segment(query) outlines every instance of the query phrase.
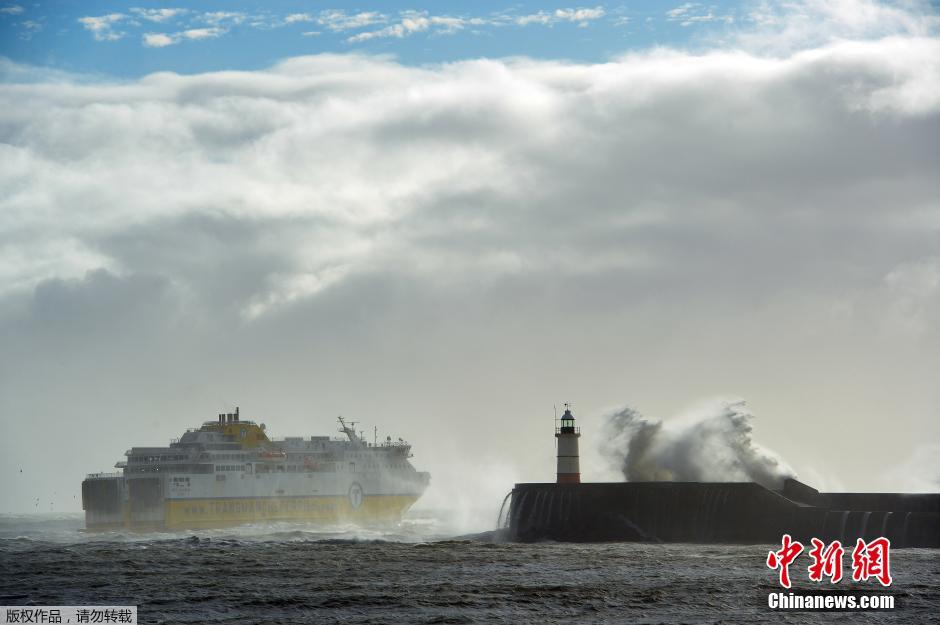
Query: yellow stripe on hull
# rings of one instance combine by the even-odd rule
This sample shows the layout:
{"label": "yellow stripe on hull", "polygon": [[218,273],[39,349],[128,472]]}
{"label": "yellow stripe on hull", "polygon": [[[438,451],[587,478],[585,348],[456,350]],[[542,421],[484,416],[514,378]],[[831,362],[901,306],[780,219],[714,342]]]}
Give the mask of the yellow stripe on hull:
{"label": "yellow stripe on hull", "polygon": [[201,528],[221,527],[245,523],[279,521],[305,521],[323,523],[339,523],[343,522],[362,523],[397,522],[418,498],[417,495],[364,496],[358,508],[354,508],[346,496],[318,497],[213,499],[174,500],[165,502],[165,528],[170,529]]}

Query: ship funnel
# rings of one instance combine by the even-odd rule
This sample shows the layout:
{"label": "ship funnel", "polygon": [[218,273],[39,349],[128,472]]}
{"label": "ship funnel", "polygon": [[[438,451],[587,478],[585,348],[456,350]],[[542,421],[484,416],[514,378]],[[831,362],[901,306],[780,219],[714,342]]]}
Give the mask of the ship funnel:
{"label": "ship funnel", "polygon": [[237,422],[239,421],[239,407],[236,407],[236,409],[234,415],[234,421]]}

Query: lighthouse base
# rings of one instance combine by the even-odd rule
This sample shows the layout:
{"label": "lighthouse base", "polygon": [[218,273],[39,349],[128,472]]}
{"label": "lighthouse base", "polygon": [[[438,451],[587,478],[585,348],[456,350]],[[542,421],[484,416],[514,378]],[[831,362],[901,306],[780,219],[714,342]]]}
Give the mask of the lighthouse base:
{"label": "lighthouse base", "polygon": [[837,539],[852,545],[859,536],[867,541],[882,535],[889,538],[893,547],[940,547],[940,494],[821,493],[795,480],[787,480],[782,491],[771,490],[755,483],[677,483],[671,482],[559,484],[517,484],[513,490],[509,513],[509,538],[516,541],[552,540],[574,542],[623,541],[766,544],[779,543],[785,532],[806,543],[813,537],[830,542]]}

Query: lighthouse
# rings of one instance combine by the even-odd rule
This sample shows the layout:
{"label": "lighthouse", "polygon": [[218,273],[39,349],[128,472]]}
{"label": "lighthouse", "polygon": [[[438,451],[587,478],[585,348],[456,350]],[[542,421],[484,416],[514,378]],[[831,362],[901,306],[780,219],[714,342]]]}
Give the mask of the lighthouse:
{"label": "lighthouse", "polygon": [[561,484],[568,483],[580,484],[579,451],[579,445],[578,440],[580,436],[579,428],[575,427],[575,419],[568,404],[565,404],[565,411],[560,421],[560,427],[556,427],[555,434],[557,441],[557,483]]}

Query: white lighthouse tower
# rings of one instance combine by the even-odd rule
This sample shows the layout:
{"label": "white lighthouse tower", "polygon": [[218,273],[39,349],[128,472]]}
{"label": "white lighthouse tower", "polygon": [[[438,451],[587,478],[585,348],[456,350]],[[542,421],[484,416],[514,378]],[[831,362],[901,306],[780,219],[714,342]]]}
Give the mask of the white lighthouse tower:
{"label": "white lighthouse tower", "polygon": [[579,452],[579,445],[578,440],[580,436],[579,428],[575,426],[575,419],[570,410],[569,404],[565,404],[565,411],[560,421],[560,427],[556,427],[555,436],[557,440],[557,483],[580,483]]}

